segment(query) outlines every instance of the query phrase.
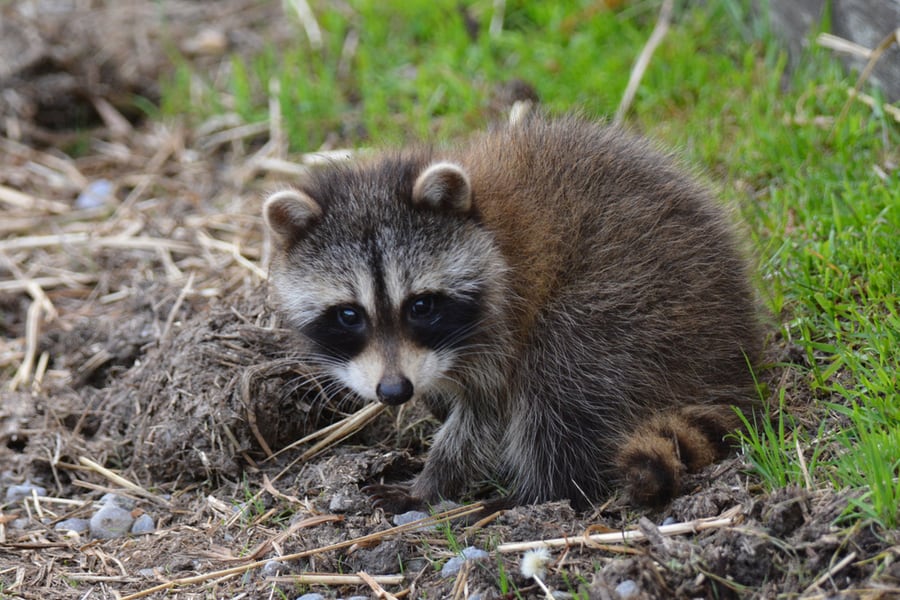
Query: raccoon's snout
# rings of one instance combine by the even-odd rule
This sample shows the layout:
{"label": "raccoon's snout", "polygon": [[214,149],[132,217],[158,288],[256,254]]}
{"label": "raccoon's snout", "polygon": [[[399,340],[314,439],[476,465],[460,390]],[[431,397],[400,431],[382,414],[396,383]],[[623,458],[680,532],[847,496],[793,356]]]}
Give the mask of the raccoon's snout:
{"label": "raccoon's snout", "polygon": [[414,389],[411,381],[407,378],[401,375],[387,375],[376,385],[376,394],[379,400],[385,404],[390,405],[399,405],[405,403],[412,397]]}

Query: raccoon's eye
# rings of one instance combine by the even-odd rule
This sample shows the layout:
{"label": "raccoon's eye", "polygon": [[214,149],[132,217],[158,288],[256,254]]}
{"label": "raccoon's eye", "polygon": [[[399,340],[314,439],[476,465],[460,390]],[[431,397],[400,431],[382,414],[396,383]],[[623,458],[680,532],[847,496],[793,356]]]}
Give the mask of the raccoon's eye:
{"label": "raccoon's eye", "polygon": [[337,322],[340,326],[349,329],[358,329],[363,323],[363,317],[359,308],[351,306],[339,306],[334,309],[334,315]]}
{"label": "raccoon's eye", "polygon": [[436,311],[436,300],[434,295],[426,294],[413,299],[409,306],[409,315],[412,320],[420,320],[427,319],[433,316]]}

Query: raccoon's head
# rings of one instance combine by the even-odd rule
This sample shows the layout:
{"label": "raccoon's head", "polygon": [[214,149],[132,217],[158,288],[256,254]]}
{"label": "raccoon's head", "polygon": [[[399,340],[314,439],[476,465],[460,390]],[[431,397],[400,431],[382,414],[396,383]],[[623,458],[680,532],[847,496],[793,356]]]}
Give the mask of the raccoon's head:
{"label": "raccoon's head", "polygon": [[427,163],[398,157],[367,167],[333,165],[314,173],[301,189],[282,190],[271,195],[264,204],[264,215],[274,247],[270,277],[287,317],[311,343],[311,358],[346,386],[365,398],[395,405],[429,393],[472,384],[459,381],[476,369],[466,369],[467,362],[489,354],[491,331],[502,317],[506,265],[492,236],[479,221],[468,176],[460,166],[446,162]]}

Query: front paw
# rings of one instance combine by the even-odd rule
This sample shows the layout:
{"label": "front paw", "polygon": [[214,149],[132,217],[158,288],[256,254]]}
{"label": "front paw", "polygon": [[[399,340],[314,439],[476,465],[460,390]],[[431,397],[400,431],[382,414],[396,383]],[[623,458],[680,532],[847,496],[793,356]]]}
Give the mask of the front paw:
{"label": "front paw", "polygon": [[413,510],[423,510],[427,507],[425,501],[410,494],[410,490],[408,486],[396,484],[392,485],[386,484],[372,484],[362,488],[362,492],[368,495],[372,498],[374,506],[383,510],[389,513],[398,514]]}

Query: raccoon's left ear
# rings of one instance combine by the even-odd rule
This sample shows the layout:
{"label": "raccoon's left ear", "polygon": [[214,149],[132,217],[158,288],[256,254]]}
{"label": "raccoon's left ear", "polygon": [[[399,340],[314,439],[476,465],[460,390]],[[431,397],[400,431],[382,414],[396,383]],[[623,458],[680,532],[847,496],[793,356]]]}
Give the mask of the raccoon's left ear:
{"label": "raccoon's left ear", "polygon": [[287,244],[302,237],[312,223],[322,215],[322,208],[312,197],[301,191],[294,189],[286,189],[271,194],[266,200],[263,207],[263,214],[267,227]]}
{"label": "raccoon's left ear", "polygon": [[436,209],[462,213],[468,212],[472,205],[472,197],[471,188],[468,176],[461,166],[448,162],[438,162],[431,165],[422,172],[416,180],[413,188],[412,197],[413,202],[418,205],[423,205]]}

